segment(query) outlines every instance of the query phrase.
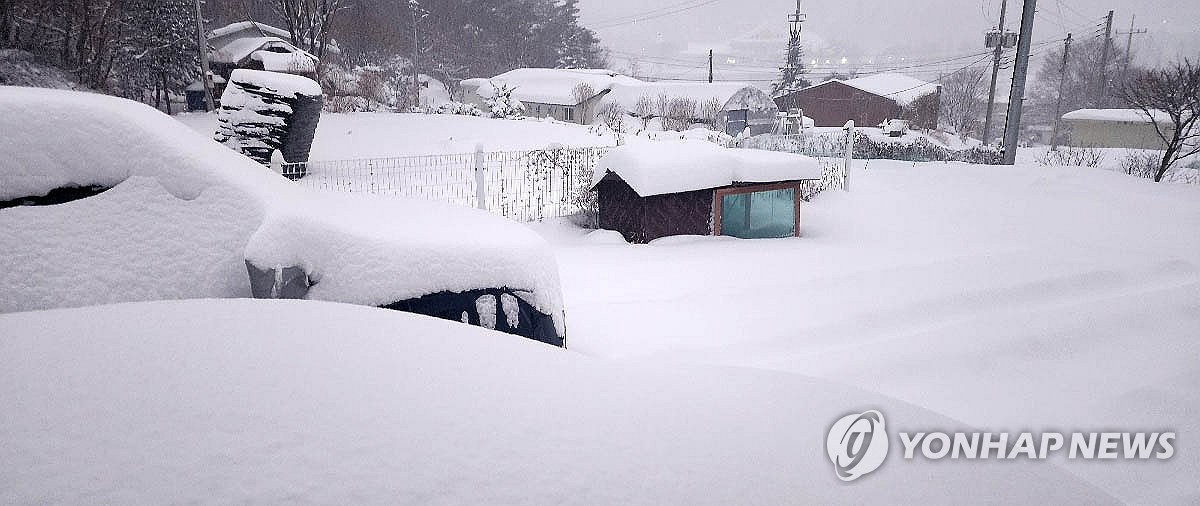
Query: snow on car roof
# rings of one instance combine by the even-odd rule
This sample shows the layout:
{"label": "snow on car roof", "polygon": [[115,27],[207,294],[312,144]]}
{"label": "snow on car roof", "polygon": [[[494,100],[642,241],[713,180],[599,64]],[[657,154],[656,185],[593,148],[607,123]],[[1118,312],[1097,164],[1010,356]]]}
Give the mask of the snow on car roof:
{"label": "snow on car roof", "polygon": [[523,102],[528,102],[561,105],[576,105],[582,101],[576,99],[574,91],[579,84],[588,84],[596,94],[608,90],[616,83],[641,83],[636,79],[608,70],[600,69],[565,69],[521,68],[509,71],[489,79],[471,79],[464,82],[478,85],[478,94],[482,97],[491,97],[493,92],[493,83],[499,84],[503,83],[514,89],[513,97]]}
{"label": "snow on car roof", "polygon": [[707,141],[684,140],[680,141],[645,141],[614,148],[597,163],[592,183],[597,185],[608,172],[616,174],[642,197],[721,187],[739,183],[809,180],[822,179],[822,171],[815,159],[802,155],[761,150],[724,148]]}
{"label": "snow on car roof", "polygon": [[[1065,120],[1083,120],[1111,122],[1149,123],[1150,118],[1141,109],[1081,109],[1066,113],[1061,118]],[[1171,118],[1166,113],[1153,109],[1153,119],[1159,123],[1171,123]]]}
{"label": "snow on car roof", "polygon": [[721,104],[723,110],[747,109],[752,110],[777,110],[777,106],[768,94],[748,83],[738,82],[695,83],[690,82],[639,82],[635,83],[621,83],[612,87],[612,91],[603,98],[601,102],[617,102],[627,111],[633,111],[637,103],[644,96],[656,101],[659,96],[674,98],[689,98],[695,100],[698,105],[713,100]]}
{"label": "snow on car roof", "polygon": [[[108,96],[7,86],[0,100],[0,200],[43,195],[59,187],[100,185],[112,189],[95,196],[55,206],[19,207],[0,210],[0,279],[0,312],[162,298],[249,296],[244,260],[259,266],[302,266],[314,281],[307,298],[367,305],[383,305],[443,291],[501,288],[532,291],[531,304],[540,311],[559,318],[561,311],[557,266],[543,239],[522,225],[480,210],[416,199],[375,197],[305,189],[144,104]],[[242,231],[230,239],[229,230]]]}

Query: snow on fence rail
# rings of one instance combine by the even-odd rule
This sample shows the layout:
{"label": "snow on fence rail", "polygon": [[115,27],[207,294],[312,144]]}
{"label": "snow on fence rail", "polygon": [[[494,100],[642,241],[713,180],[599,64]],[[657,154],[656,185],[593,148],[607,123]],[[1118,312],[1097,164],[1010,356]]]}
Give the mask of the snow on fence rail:
{"label": "snow on fence rail", "polygon": [[[593,172],[597,163],[612,147],[563,147],[537,150],[485,152],[410,156],[382,158],[284,163],[281,168],[284,175],[300,184],[317,189],[419,198],[485,209],[518,221],[534,221],[546,218],[596,213],[596,195],[591,191]],[[814,156],[823,167],[824,179],[804,184],[802,196],[805,200],[826,189],[845,188],[849,161],[847,136],[832,134],[827,136],[759,136],[739,141],[730,147],[784,151]]]}

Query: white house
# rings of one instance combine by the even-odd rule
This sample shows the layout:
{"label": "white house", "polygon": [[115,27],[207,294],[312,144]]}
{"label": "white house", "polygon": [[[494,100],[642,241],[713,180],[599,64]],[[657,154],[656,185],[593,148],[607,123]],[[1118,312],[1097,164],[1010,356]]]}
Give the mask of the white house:
{"label": "white house", "polygon": [[599,98],[609,92],[615,84],[630,84],[642,82],[609,70],[595,69],[556,69],[522,68],[506,72],[489,79],[477,78],[464,80],[460,84],[463,90],[463,101],[487,110],[486,101],[493,96],[495,86],[504,85],[513,90],[512,97],[522,102],[525,107],[525,115],[533,117],[549,117],[562,121],[587,124],[592,121]]}
{"label": "white house", "polygon": [[[717,121],[715,127],[735,135],[749,126],[753,134],[767,133],[771,130],[777,111],[774,101],[765,92],[747,83],[646,82],[608,70],[592,69],[543,69],[523,68],[510,71],[488,79],[477,78],[462,81],[463,101],[487,109],[486,100],[493,96],[495,86],[503,84],[512,89],[512,96],[525,104],[526,116],[545,117],[582,124],[592,123],[597,110],[606,103],[617,103],[627,112],[634,111],[639,100],[645,97],[657,105],[660,97],[690,99],[698,108],[703,104],[713,102],[717,103]],[[697,117],[687,119],[698,121],[706,119]]]}
{"label": "white house", "polygon": [[1070,138],[1069,145],[1079,147],[1094,147],[1144,149],[1166,149],[1166,144],[1157,132],[1161,130],[1167,137],[1173,132],[1173,125],[1168,114],[1155,110],[1151,116],[1138,109],[1082,109],[1063,114],[1062,119],[1070,129]]}

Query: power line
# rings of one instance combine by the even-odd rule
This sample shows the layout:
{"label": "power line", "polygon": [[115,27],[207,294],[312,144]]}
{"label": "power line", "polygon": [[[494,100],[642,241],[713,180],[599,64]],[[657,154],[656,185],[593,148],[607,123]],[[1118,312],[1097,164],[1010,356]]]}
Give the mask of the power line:
{"label": "power line", "polygon": [[700,2],[680,7],[672,10],[650,14],[649,11],[638,17],[624,21],[607,23],[593,23],[591,28],[598,29],[611,28],[619,26],[637,23],[679,13],[713,4],[722,0],[705,0]]}

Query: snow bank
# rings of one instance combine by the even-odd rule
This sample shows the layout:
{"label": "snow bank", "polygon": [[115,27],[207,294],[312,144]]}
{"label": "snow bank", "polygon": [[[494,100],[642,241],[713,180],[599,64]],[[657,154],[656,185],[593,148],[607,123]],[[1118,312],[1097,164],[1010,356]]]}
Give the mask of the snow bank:
{"label": "snow bank", "polygon": [[0,315],[0,448],[4,503],[127,504],[508,504],[962,504],[986,502],[1111,504],[1115,501],[1050,463],[994,461],[958,465],[902,460],[898,441],[881,469],[849,486],[837,479],[823,444],[830,423],[853,408],[880,409],[897,426],[966,430],[962,424],[886,397],[807,377],[711,367],[616,364],[440,320],[371,308],[297,301],[203,300],[149,303]]}
{"label": "snow bank", "polygon": [[[1149,123],[1151,116],[1147,116],[1146,112],[1139,109],[1081,109],[1066,113],[1061,118],[1065,120],[1084,120],[1110,122],[1145,123]],[[1151,115],[1157,123],[1171,123],[1171,119],[1165,112],[1154,110]]]}
{"label": "snow bank", "polygon": [[[565,243],[557,250],[571,323],[572,350],[591,355],[650,363],[698,363],[773,370],[843,381],[992,430],[1175,430],[1179,435],[1200,433],[1200,261],[1200,186],[1160,184],[1104,170],[1075,167],[1009,166],[855,160],[849,191],[824,192],[805,206],[804,239],[771,241],[700,241],[668,247],[607,245],[598,248],[565,233],[547,234]],[[1168,462],[1067,462],[1064,468],[1131,504],[1195,504],[1200,452],[1180,451]],[[972,463],[945,462],[944,470],[970,468]]]}
{"label": "snow bank", "polygon": [[555,260],[538,235],[511,221],[481,211],[416,200],[376,198],[305,190],[262,166],[189,130],[186,126],[142,104],[106,96],[11,87],[0,94],[0,150],[0,200],[44,194],[57,187],[97,185],[114,188],[97,196],[57,206],[0,209],[0,229],[15,231],[0,238],[0,312],[162,298],[247,296],[246,259],[263,268],[302,265],[316,283],[307,297],[366,305],[383,305],[439,291],[504,287],[532,292],[530,303],[543,313],[562,318]]}
{"label": "snow bank", "polygon": [[787,181],[821,179],[822,172],[816,160],[803,155],[761,150],[724,148],[703,140],[641,142],[615,148],[598,161],[592,181],[596,185],[609,172],[617,174],[642,197],[727,186],[735,183]]}

